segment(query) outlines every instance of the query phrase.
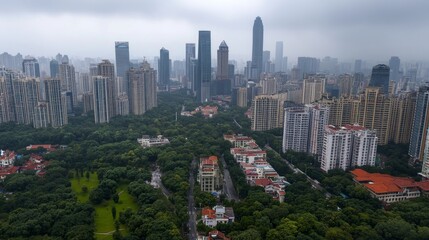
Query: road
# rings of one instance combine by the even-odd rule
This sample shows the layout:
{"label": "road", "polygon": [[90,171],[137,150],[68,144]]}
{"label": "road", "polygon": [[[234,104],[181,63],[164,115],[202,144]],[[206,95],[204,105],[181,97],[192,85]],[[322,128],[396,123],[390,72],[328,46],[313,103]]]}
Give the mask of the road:
{"label": "road", "polygon": [[[330,198],[332,195],[325,190],[320,184],[317,180],[315,180],[310,177],[304,172],[285,159],[283,157],[282,159],[288,166],[288,167],[294,171],[294,173],[299,173],[305,175],[308,181],[311,183],[312,187],[320,191],[325,193],[326,198]],[[273,149],[268,145],[265,145],[265,148],[273,151],[279,153]]]}
{"label": "road", "polygon": [[242,126],[237,122],[235,118],[233,118],[233,122],[241,129],[242,129]]}
{"label": "road", "polygon": [[224,180],[223,185],[223,191],[227,197],[228,200],[232,200],[239,201],[239,197],[233,185],[231,177],[225,161],[223,156],[222,154],[221,159],[223,167],[223,176]]}
{"label": "road", "polygon": [[194,199],[194,193],[193,195],[195,182],[194,175],[194,170],[196,169],[197,165],[197,159],[195,156],[192,161],[191,166],[189,172],[189,186],[188,199],[188,203],[189,223],[188,221],[189,232],[188,237],[189,235],[189,240],[194,240],[198,238],[196,223],[196,216],[197,216]]}
{"label": "road", "polygon": [[162,183],[161,178],[162,175],[158,165],[156,165],[156,167],[154,171],[152,171],[152,176],[150,184],[151,185],[155,188],[160,188],[163,194],[167,197],[169,197],[171,194],[165,187]]}

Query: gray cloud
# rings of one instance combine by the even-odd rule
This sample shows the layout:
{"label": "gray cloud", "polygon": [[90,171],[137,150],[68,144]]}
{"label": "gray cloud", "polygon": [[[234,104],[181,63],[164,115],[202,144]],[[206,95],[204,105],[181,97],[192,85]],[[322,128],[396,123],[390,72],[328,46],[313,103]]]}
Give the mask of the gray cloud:
{"label": "gray cloud", "polygon": [[58,51],[77,56],[106,57],[113,58],[113,41],[118,40],[130,40],[131,55],[135,57],[144,56],[151,57],[159,54],[159,49],[163,46],[169,49],[171,57],[179,59],[184,58],[184,46],[186,42],[197,42],[198,29],[207,29],[212,31],[212,46],[213,54],[221,41],[225,39],[230,48],[230,57],[244,60],[251,59],[251,36],[253,20],[258,15],[262,17],[265,30],[264,49],[274,51],[275,40],[285,41],[285,53],[293,62],[297,56],[309,56],[322,57],[327,55],[351,60],[357,58],[380,60],[386,60],[392,55],[399,55],[402,59],[417,60],[426,60],[429,53],[427,46],[429,18],[429,1],[425,0],[362,0],[358,1],[330,0],[323,1],[315,0],[294,1],[278,0],[220,0],[216,1],[186,0],[168,0],[152,1],[130,0],[123,1],[109,0],[66,0],[62,1],[48,0],[15,0],[2,3],[0,19],[4,33],[0,39],[0,52],[7,51],[13,53],[20,52],[26,54],[54,56]]}

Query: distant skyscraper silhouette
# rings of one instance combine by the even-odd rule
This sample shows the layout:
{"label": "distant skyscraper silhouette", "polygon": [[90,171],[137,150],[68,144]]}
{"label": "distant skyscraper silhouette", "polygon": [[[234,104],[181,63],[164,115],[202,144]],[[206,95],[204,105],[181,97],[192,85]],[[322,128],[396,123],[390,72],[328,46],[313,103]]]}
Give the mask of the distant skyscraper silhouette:
{"label": "distant skyscraper silhouette", "polygon": [[371,77],[369,84],[370,87],[380,87],[383,94],[388,94],[389,92],[389,77],[390,69],[387,65],[381,64],[380,64],[373,67]]}
{"label": "distant skyscraper silhouette", "polygon": [[53,78],[58,78],[59,70],[59,62],[57,60],[53,59],[50,62],[50,77]]}
{"label": "distant skyscraper silhouette", "polygon": [[283,41],[278,41],[276,42],[275,63],[275,72],[283,72],[286,70],[284,69],[283,68]]}
{"label": "distant skyscraper silhouette", "polygon": [[318,72],[319,72],[320,63],[319,59],[314,58],[310,57],[298,57],[298,62],[297,66],[299,70],[299,80],[301,80],[305,78],[307,74],[315,74]]}
{"label": "distant skyscraper silhouette", "polygon": [[270,72],[270,64],[271,66],[270,55],[271,55],[270,51],[263,51],[263,62],[262,60],[263,64],[262,71],[266,73]]}
{"label": "distant skyscraper silhouette", "polygon": [[263,24],[261,19],[259,16],[255,19],[253,27],[253,33],[252,54],[252,68],[251,72],[252,78],[253,79],[258,81],[263,68],[262,58],[263,52]]}
{"label": "distant skyscraper silhouette", "polygon": [[130,67],[129,47],[129,43],[127,42],[115,42],[115,47],[116,67],[116,75],[117,77],[121,77],[122,86],[121,88],[123,92],[127,92],[128,88],[127,84],[128,82],[126,78],[126,74]]}
{"label": "distant skyscraper silhouette", "polygon": [[400,62],[400,58],[396,56],[392,56],[389,61],[390,73],[390,80],[392,80],[396,82],[398,82],[400,77],[399,74]]}
{"label": "distant skyscraper silhouette", "polygon": [[355,73],[359,73],[362,72],[362,60],[358,59],[356,59],[355,62],[354,67],[354,71]]}
{"label": "distant skyscraper silhouette", "polygon": [[23,71],[26,76],[33,77],[40,77],[40,72],[39,65],[38,61],[34,58],[23,59],[22,65]]}
{"label": "distant skyscraper silhouette", "polygon": [[194,78],[194,74],[191,62],[193,58],[194,60],[196,56],[195,53],[195,43],[186,43],[186,60],[185,58],[186,64],[185,70],[186,78],[186,84],[185,88],[192,89],[193,89]]}
{"label": "distant skyscraper silhouette", "polygon": [[161,87],[159,88],[163,89],[168,90],[168,88],[170,80],[170,64],[169,51],[163,47],[163,48],[160,49],[160,56],[158,69],[159,77],[159,84]]}
{"label": "distant skyscraper silhouette", "polygon": [[199,31],[198,52],[198,57],[197,78],[197,82],[196,80],[197,85],[196,90],[197,88],[197,97],[199,101],[204,102],[209,100],[210,98],[211,71],[211,31]]}

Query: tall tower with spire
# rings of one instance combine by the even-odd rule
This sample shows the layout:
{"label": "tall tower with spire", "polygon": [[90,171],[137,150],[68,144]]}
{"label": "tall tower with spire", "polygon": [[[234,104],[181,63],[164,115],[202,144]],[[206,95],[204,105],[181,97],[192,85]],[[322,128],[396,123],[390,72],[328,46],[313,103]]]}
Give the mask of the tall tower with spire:
{"label": "tall tower with spire", "polygon": [[258,15],[255,20],[254,22],[253,29],[253,33],[252,54],[252,59],[251,74],[251,78],[254,80],[259,80],[260,75],[262,71],[262,67],[263,49],[263,24],[261,19]]}

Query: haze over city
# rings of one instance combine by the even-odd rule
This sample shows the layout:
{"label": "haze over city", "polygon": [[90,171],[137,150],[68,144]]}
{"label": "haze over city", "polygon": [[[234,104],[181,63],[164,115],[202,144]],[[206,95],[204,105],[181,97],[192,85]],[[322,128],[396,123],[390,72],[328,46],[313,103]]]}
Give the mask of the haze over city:
{"label": "haze over city", "polygon": [[3,1],[1,19],[3,33],[14,33],[4,35],[0,40],[1,52],[6,51],[12,54],[20,53],[26,55],[54,57],[58,52],[65,53],[72,57],[96,57],[114,59],[113,42],[118,41],[129,41],[131,58],[153,57],[158,56],[161,46],[170,50],[170,59],[185,59],[185,42],[197,42],[199,30],[210,30],[212,34],[212,56],[215,56],[216,48],[224,39],[230,48],[230,59],[245,61],[251,59],[252,25],[256,16],[260,16],[264,25],[264,50],[274,51],[276,41],[284,41],[284,53],[293,64],[298,56],[310,56],[319,58],[330,56],[345,60],[363,59],[373,61],[387,61],[390,56],[400,56],[403,61],[425,61],[429,53],[427,46],[429,17],[427,13],[429,2],[424,0],[402,1],[398,0],[388,1],[344,1],[338,0],[322,1],[283,1],[279,0],[265,1],[260,0],[250,1],[239,0],[235,1],[139,1],[135,0],[120,2],[111,0],[103,1]]}

